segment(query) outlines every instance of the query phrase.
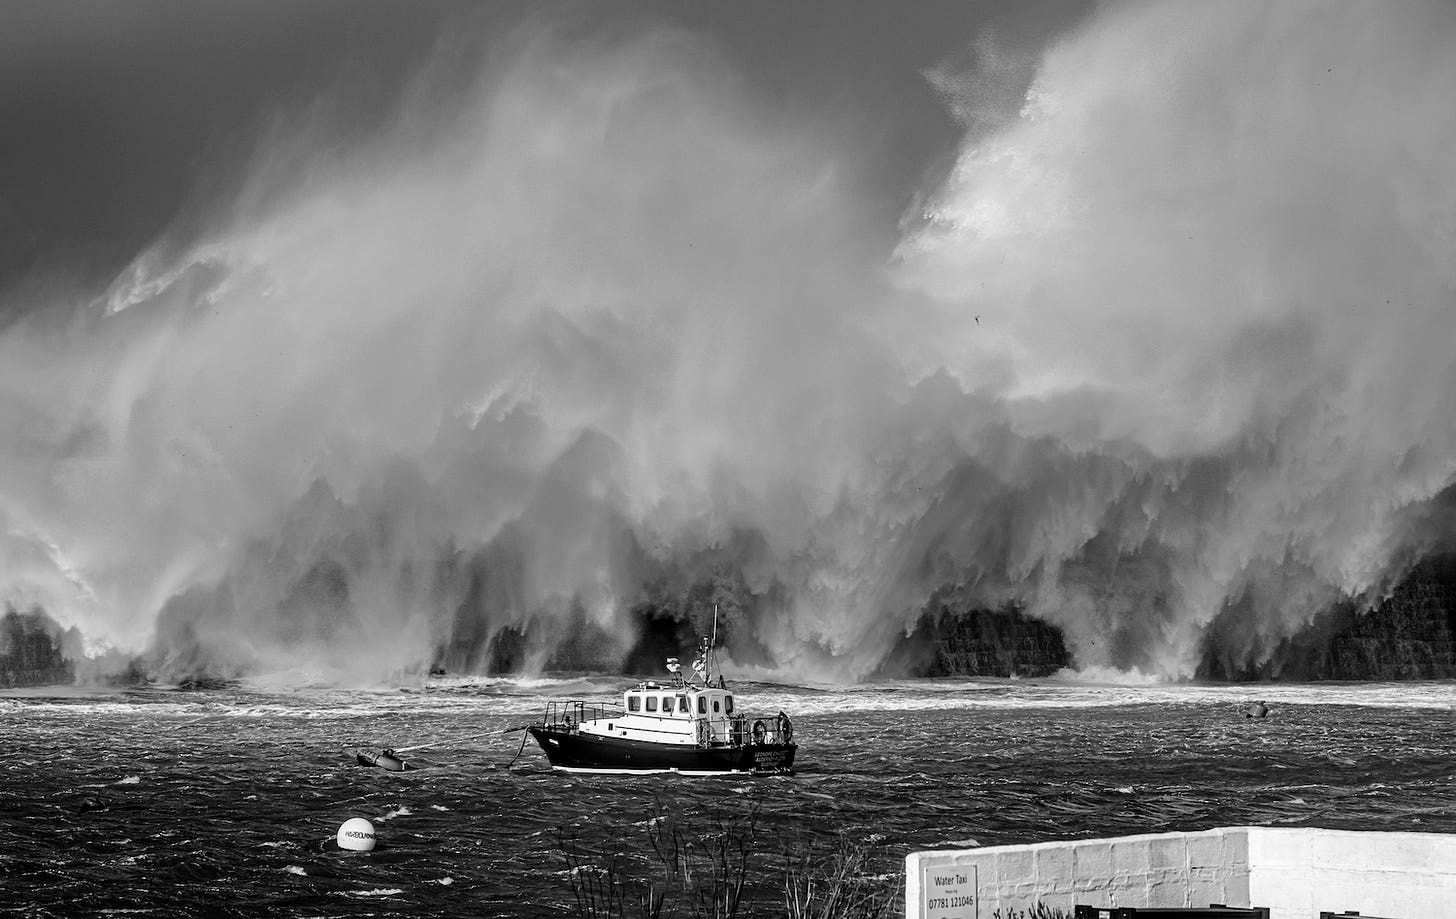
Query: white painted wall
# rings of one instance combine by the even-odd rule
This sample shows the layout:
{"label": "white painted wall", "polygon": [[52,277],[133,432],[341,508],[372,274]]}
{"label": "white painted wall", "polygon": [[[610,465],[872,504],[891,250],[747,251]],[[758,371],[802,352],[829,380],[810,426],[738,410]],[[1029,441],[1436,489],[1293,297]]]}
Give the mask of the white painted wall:
{"label": "white painted wall", "polygon": [[[1313,828],[1229,827],[1194,833],[1172,833],[973,849],[920,852],[907,856],[906,919],[993,919],[996,911],[1027,910],[1039,903],[1070,913],[1076,903],[1104,906],[1262,906],[1271,908],[1271,919],[1317,919],[1319,911],[1351,911],[1391,919],[1456,919],[1456,836],[1424,833],[1339,831]],[[975,897],[950,896],[933,879],[948,877],[947,868],[973,879]]]}
{"label": "white painted wall", "polygon": [[1248,827],[1249,895],[1272,909],[1271,919],[1300,916],[1317,917],[1320,911],[1359,911],[1362,915],[1410,919],[1451,919],[1456,916],[1456,835],[1400,832],[1366,832],[1314,829],[1277,829]]}

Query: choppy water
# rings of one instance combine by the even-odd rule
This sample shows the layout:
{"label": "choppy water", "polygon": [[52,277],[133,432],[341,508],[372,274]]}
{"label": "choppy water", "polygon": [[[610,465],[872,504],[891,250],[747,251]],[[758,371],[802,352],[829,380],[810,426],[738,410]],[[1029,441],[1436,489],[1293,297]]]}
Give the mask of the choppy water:
{"label": "choppy water", "polygon": [[[622,681],[593,678],[530,681],[434,681],[420,688],[384,691],[230,689],[214,691],[0,693],[4,780],[0,811],[0,913],[21,915],[542,916],[572,914],[576,907],[564,846],[574,846],[587,863],[648,851],[654,815],[678,819],[688,830],[732,823],[765,861],[781,864],[784,851],[826,853],[847,840],[876,843],[875,867],[892,880],[908,851],[1248,824],[1456,832],[1456,683],[1134,688],[1033,681],[897,682],[850,688],[738,686],[750,714],[790,711],[801,747],[797,775],[782,777],[581,776],[552,773],[532,743],[515,759],[523,734],[504,730],[538,715],[549,698],[610,697]],[[421,745],[419,772],[391,773],[354,764],[354,750]],[[332,841],[339,824],[353,815],[372,819],[382,835],[379,848],[368,854],[340,852]],[[762,902],[741,915],[773,915],[782,880],[761,885]],[[1244,719],[1237,707],[1256,694],[1272,706],[1267,721]]]}

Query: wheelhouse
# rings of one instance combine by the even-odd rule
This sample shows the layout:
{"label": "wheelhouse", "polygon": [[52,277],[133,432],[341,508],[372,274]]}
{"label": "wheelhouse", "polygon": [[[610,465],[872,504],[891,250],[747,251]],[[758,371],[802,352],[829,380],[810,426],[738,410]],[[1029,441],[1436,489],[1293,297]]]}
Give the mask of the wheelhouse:
{"label": "wheelhouse", "polygon": [[686,685],[664,686],[649,682],[625,691],[623,697],[623,713],[629,716],[699,720],[731,719],[734,714],[734,700],[732,692],[724,688],[698,688]]}

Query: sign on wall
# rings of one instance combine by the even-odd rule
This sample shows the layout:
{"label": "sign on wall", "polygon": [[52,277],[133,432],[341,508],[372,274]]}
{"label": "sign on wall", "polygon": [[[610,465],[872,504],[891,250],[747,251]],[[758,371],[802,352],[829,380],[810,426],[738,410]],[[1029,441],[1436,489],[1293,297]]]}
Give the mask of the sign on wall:
{"label": "sign on wall", "polygon": [[921,919],[978,919],[977,902],[977,867],[973,865],[935,865],[922,863],[921,894]]}

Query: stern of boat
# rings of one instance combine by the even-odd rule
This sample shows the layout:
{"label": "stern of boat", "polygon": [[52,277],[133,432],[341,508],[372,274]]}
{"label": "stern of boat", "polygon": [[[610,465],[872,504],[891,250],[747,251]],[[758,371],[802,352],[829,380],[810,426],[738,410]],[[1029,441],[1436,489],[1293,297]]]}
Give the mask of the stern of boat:
{"label": "stern of boat", "polygon": [[770,744],[745,747],[749,768],[755,773],[791,773],[797,748],[796,744]]}

